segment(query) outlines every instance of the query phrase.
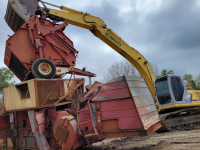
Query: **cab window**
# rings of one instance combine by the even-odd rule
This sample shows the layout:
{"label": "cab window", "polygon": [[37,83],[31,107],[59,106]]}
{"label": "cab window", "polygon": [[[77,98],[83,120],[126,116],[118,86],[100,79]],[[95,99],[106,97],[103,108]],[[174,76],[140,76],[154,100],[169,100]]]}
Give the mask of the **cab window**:
{"label": "cab window", "polygon": [[160,104],[162,105],[166,104],[171,103],[171,98],[168,85],[167,78],[167,77],[163,78],[162,78],[157,81],[156,81],[155,85],[156,89],[157,98]]}
{"label": "cab window", "polygon": [[174,96],[176,101],[182,101],[183,96],[184,92],[184,87],[182,82],[180,78],[178,77],[172,77],[171,79],[171,83]]}

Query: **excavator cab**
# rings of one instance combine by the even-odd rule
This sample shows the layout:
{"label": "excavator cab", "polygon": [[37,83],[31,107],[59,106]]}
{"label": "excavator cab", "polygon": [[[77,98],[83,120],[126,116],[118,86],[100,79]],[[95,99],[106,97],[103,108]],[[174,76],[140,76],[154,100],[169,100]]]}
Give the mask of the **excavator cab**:
{"label": "excavator cab", "polygon": [[191,103],[192,101],[192,95],[188,93],[186,88],[184,85],[182,80],[180,76],[174,75],[167,75],[156,80],[155,83],[155,88],[157,100],[157,104],[158,104],[160,110],[165,109],[170,109],[170,107],[173,108],[177,106],[179,107],[182,106],[178,104],[182,104]]}

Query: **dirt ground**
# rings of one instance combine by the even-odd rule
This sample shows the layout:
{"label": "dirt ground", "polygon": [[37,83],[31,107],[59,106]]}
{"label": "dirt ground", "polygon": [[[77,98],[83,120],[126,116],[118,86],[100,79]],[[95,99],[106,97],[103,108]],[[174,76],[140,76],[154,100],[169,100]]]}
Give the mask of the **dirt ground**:
{"label": "dirt ground", "polygon": [[195,130],[181,131],[174,131],[163,133],[153,133],[146,137],[139,137],[123,138],[119,138],[105,139],[104,141],[93,144],[92,147],[86,149],[89,150],[138,150],[200,150],[200,129],[193,129]]}

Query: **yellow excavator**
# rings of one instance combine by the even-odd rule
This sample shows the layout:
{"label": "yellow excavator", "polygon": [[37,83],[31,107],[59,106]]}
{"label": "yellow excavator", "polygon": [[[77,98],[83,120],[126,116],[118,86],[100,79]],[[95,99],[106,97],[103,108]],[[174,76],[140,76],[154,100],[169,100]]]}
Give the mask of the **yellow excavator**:
{"label": "yellow excavator", "polygon": [[[58,6],[39,0],[8,0],[8,6],[6,14],[5,19],[7,23],[14,32],[18,30],[21,26],[26,21],[34,14],[40,15],[42,17],[51,19],[53,23],[62,22],[66,22],[72,25],[87,29],[93,33],[97,37],[103,41],[117,52],[122,56],[133,64],[140,73],[142,77],[146,82],[148,86],[155,101],[163,125],[161,130],[159,131],[175,129],[181,130],[184,129],[189,129],[200,125],[200,95],[199,97],[200,91],[196,91],[192,90],[187,91],[180,76],[174,75],[169,75],[156,79],[152,69],[149,63],[142,54],[141,54],[135,49],[131,47],[120,37],[110,29],[109,30],[103,20],[90,14],[86,13],[62,6]],[[49,9],[47,6],[55,7],[57,9]]]}

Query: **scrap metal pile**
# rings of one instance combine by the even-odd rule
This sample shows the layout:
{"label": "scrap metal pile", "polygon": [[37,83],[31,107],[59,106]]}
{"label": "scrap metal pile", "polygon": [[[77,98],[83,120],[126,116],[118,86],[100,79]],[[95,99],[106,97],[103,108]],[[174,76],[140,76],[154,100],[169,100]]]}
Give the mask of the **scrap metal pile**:
{"label": "scrap metal pile", "polygon": [[11,86],[4,88],[4,97],[5,115],[0,117],[1,124],[0,133],[1,131],[0,138],[5,141],[3,148],[8,149],[16,148],[17,149],[64,149],[64,150],[81,147],[91,146],[92,143],[100,141],[106,138],[115,137],[145,136],[157,130],[161,125],[157,110],[150,92],[143,78],[125,77],[120,77],[115,79],[114,79],[105,84],[95,82],[85,96],[84,93],[84,79],[35,79],[27,81]]}
{"label": "scrap metal pile", "polygon": [[[76,58],[78,52],[75,48],[71,40],[65,35],[63,31],[67,23],[56,25],[49,20],[34,15],[21,26],[15,29],[17,31],[6,42],[5,58],[4,62],[15,75],[24,82],[4,88],[3,93],[4,110],[0,119],[0,139],[3,139],[1,145],[1,149],[38,149],[42,150],[49,149],[61,149],[66,150],[75,149],[81,147],[83,148],[106,138],[117,137],[145,136],[161,127],[160,119],[155,104],[148,86],[143,78],[125,76],[114,79],[104,84],[96,81],[95,83],[86,87],[87,91],[84,91],[84,84],[85,80],[82,78],[75,78],[75,75],[83,75],[91,77],[95,77],[95,74],[75,68]],[[12,4],[13,9],[23,0],[16,0],[8,4],[9,12]],[[71,74],[71,79],[61,79],[66,74]],[[5,19],[8,21],[8,14]],[[20,17],[17,22],[20,24]]]}

